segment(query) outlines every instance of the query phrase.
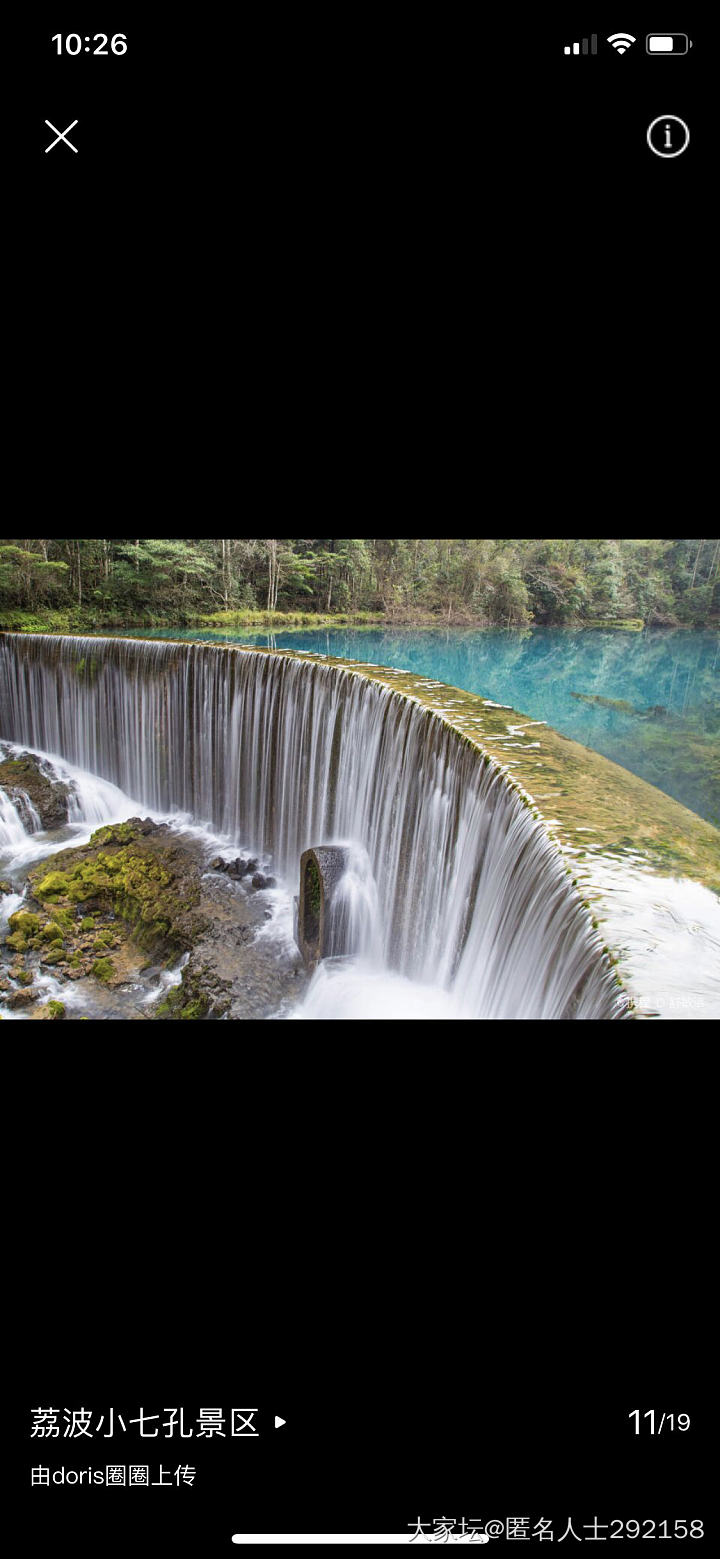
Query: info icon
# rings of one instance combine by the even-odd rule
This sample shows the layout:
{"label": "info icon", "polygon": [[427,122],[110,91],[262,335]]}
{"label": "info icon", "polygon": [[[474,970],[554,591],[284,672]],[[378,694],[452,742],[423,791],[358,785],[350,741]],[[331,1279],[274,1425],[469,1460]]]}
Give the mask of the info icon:
{"label": "info icon", "polygon": [[685,121],[677,116],[672,114],[659,116],[651,122],[647,131],[647,141],[650,148],[659,158],[670,159],[680,156],[688,147],[690,140],[690,131]]}

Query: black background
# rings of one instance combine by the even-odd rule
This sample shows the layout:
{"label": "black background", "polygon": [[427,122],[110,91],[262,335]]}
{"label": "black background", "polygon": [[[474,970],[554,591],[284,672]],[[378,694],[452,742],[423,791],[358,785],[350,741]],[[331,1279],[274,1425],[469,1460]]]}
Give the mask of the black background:
{"label": "black background", "polygon": [[[166,511],[178,494],[203,503],[242,481],[243,492],[285,507],[311,491],[315,502],[404,506],[415,483],[423,504],[472,483],[539,475],[564,507],[572,501],[571,472],[577,467],[582,499],[646,500],[655,481],[663,504],[685,481],[707,414],[694,358],[702,355],[712,212],[709,169],[711,31],[686,15],[669,19],[695,41],[688,58],[650,59],[643,42],[658,16],[624,17],[639,41],[621,58],[602,41],[618,22],[563,12],[550,23],[524,10],[475,26],[469,14],[406,14],[386,7],[206,9],[200,17],[178,8],[113,6],[102,15],[64,5],[33,10],[6,68],[18,100],[14,145],[21,186],[18,232],[25,264],[18,285],[23,340],[19,400],[32,411],[44,459],[32,471],[34,495],[71,500],[83,512],[141,502]],[[645,138],[650,120],[668,111],[687,119],[693,139],[686,154],[668,163],[650,154]],[[96,35],[127,33],[127,55],[58,57],[52,34]],[[565,58],[562,44],[595,28],[601,40],[598,57]],[[48,154],[46,118],[63,130],[76,117],[76,156],[61,144]],[[638,469],[619,481],[631,457]]]}
{"label": "black background", "polygon": [[[398,1532],[417,1519],[552,1518],[557,1543],[571,1515],[576,1532],[593,1520],[703,1520],[711,1542],[715,1526],[705,1468],[713,1412],[708,1381],[710,1258],[708,1230],[709,1122],[703,1103],[709,1085],[700,1062],[661,1057],[657,1044],[586,1023],[582,1035],[483,1025],[459,1047],[440,1034],[441,1060],[422,1052],[414,1035],[324,1035],[300,1054],[262,1025],[244,1025],[220,1045],[211,1029],[157,1044],[118,1024],[31,1060],[21,1073],[25,1096],[19,1221],[25,1238],[13,1277],[18,1388],[15,1445],[26,1551],[222,1554],[236,1531]],[[136,1415],[183,1405],[188,1423],[203,1406],[261,1408],[258,1441],[137,1439],[137,1428],[111,1440],[31,1440],[30,1408],[52,1406]],[[192,1488],[30,1488],[30,1466],[160,1462],[198,1468]],[[629,1413],[690,1413],[688,1433],[637,1437]]]}
{"label": "black background", "polygon": [[[573,8],[550,22],[523,12],[473,25],[465,16],[389,16],[386,7],[350,5],[333,18],[317,8],[273,6],[246,16],[210,6],[199,18],[176,7],[119,5],[113,1],[102,14],[84,6],[37,7],[27,30],[23,66],[32,90],[24,111],[26,164],[35,188],[65,194],[82,189],[98,209],[109,199],[119,214],[130,220],[134,201],[149,207],[172,190],[189,213],[200,198],[221,215],[231,207],[242,228],[252,222],[261,189],[266,213],[330,227],[337,215],[351,227],[386,217],[394,233],[403,214],[439,216],[444,193],[450,216],[457,220],[456,200],[475,218],[492,217],[487,198],[501,189],[524,199],[542,192],[561,222],[591,198],[601,221],[610,226],[613,207],[628,210],[640,200],[673,202],[705,173],[710,112],[702,90],[712,49],[711,33],[686,13],[672,18],[694,41],[686,58],[649,57],[644,34],[659,21],[651,9],[629,19],[638,42],[621,58],[604,41],[613,24]],[[651,155],[646,144],[647,126],[658,114],[677,113],[691,126],[691,149],[670,165]],[[46,117],[62,129],[77,117],[77,157],[61,146],[44,157]],[[97,32],[127,34],[125,57],[86,55]],[[599,36],[598,57],[566,58],[562,44],[595,30]],[[79,57],[59,56],[50,36],[73,32],[84,40]]]}

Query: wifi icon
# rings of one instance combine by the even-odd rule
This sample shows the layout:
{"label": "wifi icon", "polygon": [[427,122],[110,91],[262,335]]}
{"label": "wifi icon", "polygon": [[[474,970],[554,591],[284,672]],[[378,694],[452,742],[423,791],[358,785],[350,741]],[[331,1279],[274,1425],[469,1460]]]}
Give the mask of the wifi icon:
{"label": "wifi icon", "polygon": [[607,41],[618,54],[623,54],[628,51],[632,44],[637,41],[634,36],[626,33],[617,33],[608,37]]}

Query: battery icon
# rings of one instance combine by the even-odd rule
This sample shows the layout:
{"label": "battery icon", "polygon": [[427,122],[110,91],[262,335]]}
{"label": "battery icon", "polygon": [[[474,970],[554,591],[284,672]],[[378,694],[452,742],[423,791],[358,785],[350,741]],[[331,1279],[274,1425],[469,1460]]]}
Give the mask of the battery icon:
{"label": "battery icon", "polygon": [[675,33],[667,35],[647,35],[646,42],[646,53],[656,55],[685,55],[693,45],[685,33]]}

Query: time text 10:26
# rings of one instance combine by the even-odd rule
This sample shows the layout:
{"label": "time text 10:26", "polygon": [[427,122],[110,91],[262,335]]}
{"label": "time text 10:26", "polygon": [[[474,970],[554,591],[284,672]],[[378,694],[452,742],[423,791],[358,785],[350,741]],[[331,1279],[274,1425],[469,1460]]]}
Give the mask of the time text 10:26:
{"label": "time text 10:26", "polygon": [[[111,39],[105,34],[97,34],[92,37],[88,36],[82,37],[77,34],[73,33],[63,37],[62,33],[52,36],[51,42],[57,44],[57,54],[61,56],[64,47],[65,53],[71,56],[76,56],[81,53],[108,56],[110,51],[116,55],[121,56],[127,53],[127,39],[125,34],[114,34]],[[90,44],[97,45],[91,49]],[[107,48],[110,41],[110,49]]]}

